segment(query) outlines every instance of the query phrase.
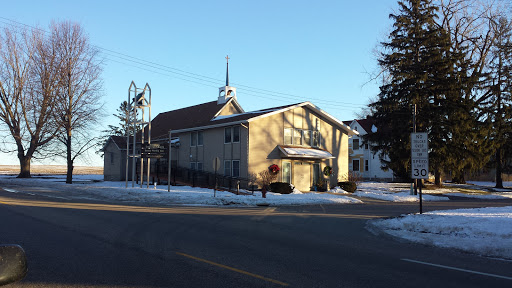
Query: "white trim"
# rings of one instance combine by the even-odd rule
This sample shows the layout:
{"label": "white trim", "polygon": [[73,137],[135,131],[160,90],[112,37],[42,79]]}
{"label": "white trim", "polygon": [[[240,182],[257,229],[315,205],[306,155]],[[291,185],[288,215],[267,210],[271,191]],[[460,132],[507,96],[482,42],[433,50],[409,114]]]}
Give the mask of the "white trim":
{"label": "white trim", "polygon": [[281,113],[297,108],[305,106],[309,107],[310,109],[331,121],[336,126],[347,132],[348,136],[359,135],[359,132],[355,131],[345,124],[319,108],[308,101],[297,104],[280,109],[267,113],[254,117],[243,120],[235,121],[226,123],[211,125],[188,128],[176,130],[173,130],[173,133],[180,133],[198,130],[216,128],[235,125],[243,123],[249,123],[256,120],[264,118]]}
{"label": "white trim", "polygon": [[[241,111],[240,113],[245,113],[245,112],[241,106],[237,101],[235,98],[231,97],[223,106],[214,116],[212,119],[213,119],[219,115],[224,109],[229,104],[234,101],[233,105]],[[238,114],[233,114],[236,115]]]}

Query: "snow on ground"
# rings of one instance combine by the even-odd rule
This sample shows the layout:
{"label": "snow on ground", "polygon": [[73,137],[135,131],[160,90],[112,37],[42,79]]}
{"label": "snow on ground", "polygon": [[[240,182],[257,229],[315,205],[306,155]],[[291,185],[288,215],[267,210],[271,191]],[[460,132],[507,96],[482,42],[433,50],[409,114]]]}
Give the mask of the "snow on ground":
{"label": "snow on ground", "polygon": [[422,214],[413,214],[391,219],[379,220],[371,220],[370,224],[379,228],[389,234],[416,242],[443,247],[460,249],[477,254],[512,259],[512,206],[500,207],[450,210],[429,212]]}
{"label": "snow on ground", "polygon": [[[410,183],[390,183],[368,182],[360,182],[354,196],[371,198],[388,201],[397,202],[419,202],[419,195],[410,195]],[[422,194],[422,201],[444,201],[449,200],[447,197],[428,195]]]}
{"label": "snow on ground", "polygon": [[[445,183],[445,188],[436,188],[430,185],[428,189],[422,189],[422,199],[425,201],[443,201],[448,200],[447,196],[452,196],[482,199],[505,199],[512,198],[512,189],[507,189],[497,190],[494,187],[490,193],[488,189],[496,184],[491,182],[472,182],[473,184],[467,184],[461,185],[457,184]],[[410,195],[411,183],[391,183],[369,182],[360,182],[354,196],[371,198],[395,202],[415,202],[419,201],[418,195]],[[504,185],[505,186],[510,182],[505,182]]]}
{"label": "snow on ground", "polygon": [[[261,192],[256,192],[252,195],[236,195],[229,192],[217,191],[214,198],[214,189],[196,188],[185,186],[171,186],[171,192],[167,191],[167,185],[151,186],[148,190],[145,184],[142,189],[138,185],[132,188],[129,181],[129,187],[125,189],[125,182],[108,182],[99,181],[97,175],[83,175],[79,177],[73,177],[76,184],[70,185],[65,183],[65,175],[37,177],[29,179],[19,179],[12,177],[0,176],[0,183],[12,185],[7,188],[9,192],[18,193],[28,193],[42,195],[50,197],[69,199],[86,199],[123,202],[128,203],[137,203],[147,205],[232,205],[245,206],[268,205],[272,206],[289,205],[324,204],[339,204],[362,203],[362,201],[350,197],[323,193],[302,193],[295,189],[293,194],[284,195],[268,192],[265,199],[261,197]],[[19,189],[17,185],[24,187]]]}

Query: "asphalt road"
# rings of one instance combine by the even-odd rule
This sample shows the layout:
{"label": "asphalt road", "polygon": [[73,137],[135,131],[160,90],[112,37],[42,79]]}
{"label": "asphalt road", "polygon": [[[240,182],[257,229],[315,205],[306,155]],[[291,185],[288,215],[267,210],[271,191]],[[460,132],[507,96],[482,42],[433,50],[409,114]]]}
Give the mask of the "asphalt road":
{"label": "asphalt road", "polygon": [[[366,204],[242,208],[220,207],[144,207],[92,201],[74,201],[20,193],[15,194],[0,190],[0,243],[22,245],[28,254],[29,272],[25,280],[5,287],[287,287],[510,287],[512,283],[512,262],[478,256],[449,249],[444,249],[401,241],[367,228],[367,220],[417,212],[417,204],[398,204],[365,199]],[[491,206],[511,206],[512,201],[453,200],[448,202],[424,203],[424,211],[432,210]]]}

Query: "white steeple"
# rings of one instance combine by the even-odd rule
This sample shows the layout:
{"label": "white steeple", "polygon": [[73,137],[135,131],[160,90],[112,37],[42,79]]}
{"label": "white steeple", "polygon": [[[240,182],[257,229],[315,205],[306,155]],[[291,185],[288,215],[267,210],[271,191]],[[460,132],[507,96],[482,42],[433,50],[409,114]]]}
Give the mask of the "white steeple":
{"label": "white steeple", "polygon": [[219,88],[219,95],[217,103],[222,104],[226,103],[232,96],[235,100],[236,98],[236,88],[234,87],[229,86],[229,58],[230,57],[226,56],[227,63],[226,78],[226,85],[222,87]]}

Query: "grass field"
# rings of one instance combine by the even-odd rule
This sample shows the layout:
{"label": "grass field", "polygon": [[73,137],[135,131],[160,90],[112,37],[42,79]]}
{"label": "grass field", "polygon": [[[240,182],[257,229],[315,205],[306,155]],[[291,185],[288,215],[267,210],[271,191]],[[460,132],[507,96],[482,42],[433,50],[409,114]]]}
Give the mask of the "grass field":
{"label": "grass field", "polygon": [[[40,174],[48,174],[59,175],[66,174],[67,169],[65,165],[31,165],[31,174],[35,175]],[[74,175],[82,175],[86,174],[88,175],[92,174],[99,175],[103,174],[103,167],[76,166],[75,165],[73,172]],[[19,173],[20,169],[18,165],[0,165],[0,174],[10,174],[15,175]]]}

